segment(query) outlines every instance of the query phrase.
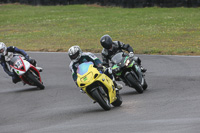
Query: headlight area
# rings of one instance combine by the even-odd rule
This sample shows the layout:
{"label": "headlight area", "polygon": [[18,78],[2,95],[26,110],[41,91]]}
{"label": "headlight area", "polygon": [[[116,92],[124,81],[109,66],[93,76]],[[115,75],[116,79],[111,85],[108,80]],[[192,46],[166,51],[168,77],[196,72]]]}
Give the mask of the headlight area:
{"label": "headlight area", "polygon": [[130,60],[128,58],[125,63],[125,66],[128,66],[130,64]]}

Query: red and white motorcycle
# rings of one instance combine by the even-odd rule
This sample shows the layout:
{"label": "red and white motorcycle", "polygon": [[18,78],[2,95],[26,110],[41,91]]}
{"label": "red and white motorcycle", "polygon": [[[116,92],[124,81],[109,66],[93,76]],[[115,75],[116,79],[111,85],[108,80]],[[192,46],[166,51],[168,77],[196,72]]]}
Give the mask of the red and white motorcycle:
{"label": "red and white motorcycle", "polygon": [[36,86],[41,89],[43,89],[46,87],[43,84],[42,80],[41,79],[40,72],[38,72],[42,70],[42,69],[38,67],[36,67],[31,64],[27,61],[23,59],[24,58],[19,55],[17,55],[13,56],[10,60],[9,63],[11,70],[12,71],[16,73],[24,83],[25,83],[32,86]]}

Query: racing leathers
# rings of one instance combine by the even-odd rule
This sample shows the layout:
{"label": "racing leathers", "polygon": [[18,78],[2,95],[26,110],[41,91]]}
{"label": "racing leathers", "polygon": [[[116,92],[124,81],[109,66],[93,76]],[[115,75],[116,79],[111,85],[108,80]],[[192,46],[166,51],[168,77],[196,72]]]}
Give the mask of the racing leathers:
{"label": "racing leathers", "polygon": [[92,63],[93,61],[94,67],[98,68],[96,67],[98,67],[103,63],[93,54],[89,52],[83,52],[79,60],[75,62],[75,61],[72,60],[69,66],[70,69],[72,73],[72,77],[75,82],[76,82],[77,78],[77,72],[78,66],[82,63],[91,61]]}
{"label": "racing leathers", "polygon": [[108,72],[110,70],[106,69],[103,68],[101,60],[93,54],[89,52],[83,52],[79,60],[75,62],[75,61],[72,60],[69,66],[70,69],[72,73],[72,77],[76,84],[77,86],[77,81],[76,83],[77,77],[77,72],[78,66],[82,63],[91,61],[92,63],[93,61],[94,67],[95,67],[99,70],[102,70],[104,73],[105,74],[110,78],[112,79],[115,86],[119,89],[123,88],[119,85],[119,84],[115,82],[114,77],[113,75]]}
{"label": "racing leathers", "polygon": [[14,83],[16,83],[20,81],[20,79],[18,75],[12,71],[10,69],[9,62],[10,60],[16,53],[19,54],[23,55],[27,61],[31,63],[31,64],[35,66],[36,65],[36,61],[34,59],[30,59],[28,54],[23,50],[13,46],[11,46],[7,48],[7,51],[5,57],[4,55],[0,55],[0,61],[2,66],[4,70],[8,75],[12,77],[13,84]]}
{"label": "racing leathers", "polygon": [[[105,49],[104,47],[101,54],[102,54],[103,65],[107,67],[109,67],[109,62],[114,55],[120,52],[123,52],[123,50],[128,51],[128,52],[133,54],[133,48],[128,44],[124,44],[123,42],[117,41],[113,41],[112,46],[110,49]],[[139,65],[140,65],[142,70],[144,71],[147,69],[144,69],[141,65],[141,61],[139,57],[133,56],[133,58],[138,64]]]}

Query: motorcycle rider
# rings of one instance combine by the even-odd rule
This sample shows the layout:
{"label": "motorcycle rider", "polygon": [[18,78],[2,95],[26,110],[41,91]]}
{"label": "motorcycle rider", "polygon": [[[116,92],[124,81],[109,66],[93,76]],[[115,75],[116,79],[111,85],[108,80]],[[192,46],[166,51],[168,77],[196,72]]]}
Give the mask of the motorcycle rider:
{"label": "motorcycle rider", "polygon": [[28,54],[23,50],[13,46],[6,47],[6,45],[2,42],[0,42],[0,62],[4,70],[8,75],[12,77],[13,84],[14,82],[15,84],[20,81],[21,81],[21,80],[17,74],[13,72],[11,72],[8,66],[9,66],[9,63],[8,63],[11,59],[15,53],[17,53],[23,55],[27,61],[31,63],[32,65],[36,66],[36,61],[34,59],[30,59]]}
{"label": "motorcycle rider", "polygon": [[[122,87],[122,85],[118,83],[115,82],[114,77],[112,74],[112,73],[111,69],[104,69],[106,68],[102,66],[102,62],[92,53],[88,52],[82,52],[81,48],[79,46],[75,45],[75,46],[70,47],[68,51],[68,56],[70,57],[71,61],[69,67],[72,73],[73,80],[75,81],[76,85],[78,84],[76,83],[77,77],[77,69],[79,65],[80,64],[84,62],[89,62],[89,61],[93,62],[94,66],[95,67],[99,70],[105,71],[103,72],[112,79],[115,86],[119,91]],[[82,90],[79,91],[83,92]]]}
{"label": "motorcycle rider", "polygon": [[108,35],[106,34],[101,37],[100,42],[103,48],[102,52],[102,56],[103,64],[104,65],[107,67],[109,67],[109,60],[111,60],[111,59],[116,53],[121,52],[122,52],[122,50],[128,51],[129,53],[129,57],[133,57],[133,58],[138,64],[141,68],[142,73],[143,72],[145,72],[148,70],[144,68],[141,65],[141,61],[139,57],[134,56],[133,49],[129,44],[124,44],[123,42],[117,41],[112,41],[112,38]]}

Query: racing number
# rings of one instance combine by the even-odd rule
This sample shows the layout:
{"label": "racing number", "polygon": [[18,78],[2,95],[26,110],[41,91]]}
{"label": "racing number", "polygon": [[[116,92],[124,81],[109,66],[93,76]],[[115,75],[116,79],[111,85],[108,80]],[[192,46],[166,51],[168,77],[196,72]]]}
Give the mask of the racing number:
{"label": "racing number", "polygon": [[19,67],[23,66],[22,61],[21,60],[17,60],[15,64],[16,69],[17,68],[21,68]]}

